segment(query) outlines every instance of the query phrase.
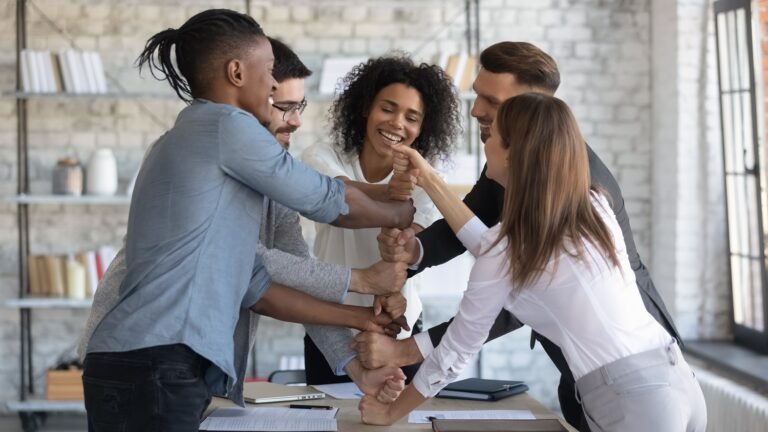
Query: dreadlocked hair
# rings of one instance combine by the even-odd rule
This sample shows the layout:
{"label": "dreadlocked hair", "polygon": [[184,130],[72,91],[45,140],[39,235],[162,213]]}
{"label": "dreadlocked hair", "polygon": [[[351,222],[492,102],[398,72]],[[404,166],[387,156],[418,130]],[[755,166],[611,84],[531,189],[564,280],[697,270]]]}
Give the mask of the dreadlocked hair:
{"label": "dreadlocked hair", "polygon": [[140,71],[145,64],[155,79],[167,81],[179,97],[188,103],[205,89],[215,77],[215,72],[219,64],[239,55],[253,42],[266,36],[260,25],[251,16],[227,9],[211,9],[196,14],[177,29],[170,28],[157,33],[148,40],[143,51],[136,61]]}

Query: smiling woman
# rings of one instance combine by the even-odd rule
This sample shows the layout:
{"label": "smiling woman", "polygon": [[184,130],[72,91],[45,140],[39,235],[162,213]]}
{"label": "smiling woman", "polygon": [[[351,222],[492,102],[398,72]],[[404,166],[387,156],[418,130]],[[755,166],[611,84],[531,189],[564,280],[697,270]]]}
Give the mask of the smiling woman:
{"label": "smiling woman", "polygon": [[[410,58],[403,56],[389,56],[370,60],[357,66],[344,78],[342,91],[331,108],[332,135],[336,145],[316,145],[306,149],[302,157],[305,162],[324,174],[344,180],[378,200],[388,200],[387,186],[393,171],[393,146],[402,144],[413,148],[431,162],[448,157],[453,142],[460,130],[458,102],[455,89],[443,71],[437,66],[425,64],[416,65]],[[368,267],[380,259],[377,241],[378,229],[346,230],[319,223],[313,253],[321,260],[335,264],[342,264],[356,268]],[[342,381],[345,377],[336,377],[310,339],[305,337],[305,363],[308,384],[321,384]],[[433,203],[422,190],[416,190],[412,197],[417,211],[412,229],[417,232],[435,221],[438,215]],[[418,277],[408,280],[402,291],[408,302],[405,316],[416,333],[420,328],[421,302],[417,294]],[[371,298],[350,293],[346,303],[358,305],[371,305]],[[401,337],[408,337],[411,332],[402,332]],[[412,374],[405,368],[406,375]]]}

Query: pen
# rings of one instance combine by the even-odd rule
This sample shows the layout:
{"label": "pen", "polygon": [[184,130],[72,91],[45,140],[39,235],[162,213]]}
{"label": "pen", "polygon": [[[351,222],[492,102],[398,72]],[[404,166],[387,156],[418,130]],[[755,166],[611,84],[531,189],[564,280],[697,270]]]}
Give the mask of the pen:
{"label": "pen", "polygon": [[333,408],[332,406],[322,405],[309,405],[295,404],[291,404],[290,403],[289,408],[296,409],[315,409],[332,410]]}

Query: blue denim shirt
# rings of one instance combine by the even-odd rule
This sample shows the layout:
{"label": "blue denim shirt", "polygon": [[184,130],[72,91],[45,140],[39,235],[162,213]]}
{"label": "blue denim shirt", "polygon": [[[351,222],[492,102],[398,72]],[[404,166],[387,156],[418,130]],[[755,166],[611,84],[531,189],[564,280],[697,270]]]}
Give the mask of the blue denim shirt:
{"label": "blue denim shirt", "polygon": [[265,195],[313,220],[327,223],[348,212],[344,197],[344,183],[320,174],[292,158],[251,114],[231,106],[198,99],[180,113],[173,128],[160,138],[146,157],[135,184],[128,223],[126,245],[127,274],[120,288],[119,301],[105,316],[95,331],[88,347],[87,352],[119,352],[170,344],[184,344],[213,363],[205,379],[215,395],[226,395],[236,380],[233,337],[238,321],[249,315],[243,311],[256,303],[271,282],[256,252]]}

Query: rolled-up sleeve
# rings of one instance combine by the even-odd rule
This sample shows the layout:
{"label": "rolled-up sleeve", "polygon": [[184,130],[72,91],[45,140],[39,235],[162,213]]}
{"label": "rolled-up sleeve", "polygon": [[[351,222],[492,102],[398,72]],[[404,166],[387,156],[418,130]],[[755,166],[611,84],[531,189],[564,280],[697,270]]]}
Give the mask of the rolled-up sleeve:
{"label": "rolled-up sleeve", "polygon": [[472,356],[480,350],[497,316],[511,293],[511,283],[507,270],[504,249],[496,245],[491,251],[479,257],[472,270],[468,287],[462,298],[458,313],[448,329],[440,344],[427,357],[413,380],[415,388],[425,397],[432,397],[448,384],[454,380],[466,366]]}
{"label": "rolled-up sleeve", "polygon": [[483,235],[490,229],[476,216],[471,219],[458,231],[457,236],[464,246],[473,256],[477,256],[482,253],[481,242]]}
{"label": "rolled-up sleeve", "polygon": [[268,288],[272,281],[268,273],[259,256],[256,256],[248,289],[245,294],[241,303],[241,308],[250,308],[261,298]]}
{"label": "rolled-up sleeve", "polygon": [[235,112],[230,115],[222,117],[220,127],[219,167],[229,176],[249,187],[317,222],[330,223],[340,215],[349,213],[344,197],[344,183],[321,174],[291,157],[289,153],[279,145],[266,129],[257,124],[243,112]]}

